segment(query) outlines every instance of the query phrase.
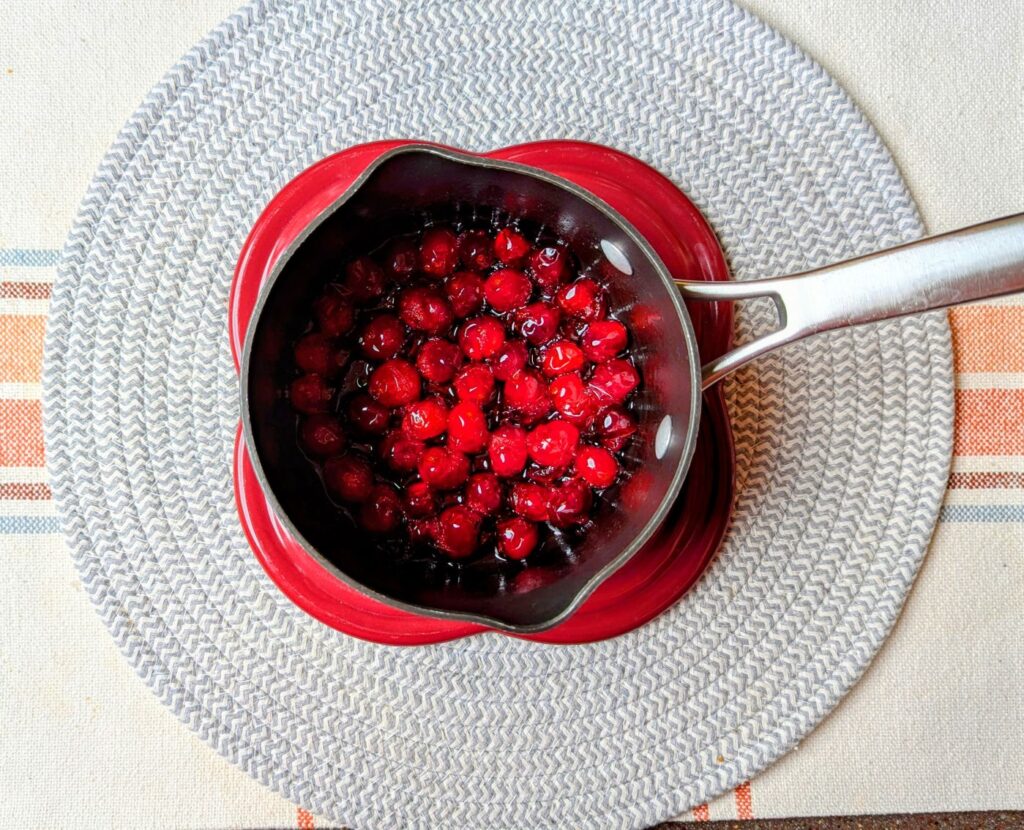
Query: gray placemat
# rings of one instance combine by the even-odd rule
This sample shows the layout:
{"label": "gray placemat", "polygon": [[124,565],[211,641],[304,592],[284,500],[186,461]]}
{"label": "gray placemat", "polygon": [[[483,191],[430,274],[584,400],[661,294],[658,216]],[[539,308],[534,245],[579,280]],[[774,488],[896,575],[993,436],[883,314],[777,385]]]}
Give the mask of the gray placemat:
{"label": "gray placemat", "polygon": [[[762,360],[728,382],[738,450],[737,513],[721,554],[699,585],[672,610],[631,635],[586,647],[547,647],[491,635],[417,650],[378,647],[339,635],[296,610],[265,577],[240,532],[233,501],[229,458],[238,415],[236,381],[226,342],[225,305],[234,260],[252,222],[276,190],[308,164],[351,143],[392,136],[425,138],[475,150],[553,136],[586,139],[625,148],[663,170],[697,202],[719,234],[738,279],[791,271],[916,237],[923,229],[897,170],[873,131],[834,82],[788,42],[726,0],[560,4],[481,0],[459,3],[365,1],[357,3],[254,3],[229,19],[168,74],[129,121],[102,164],[67,243],[53,299],[45,358],[45,429],[53,487],[84,583],[115,638],[145,681],[185,723],[252,776],[306,807],[356,827],[638,827],[666,819],[756,774],[811,730],[862,673],[893,624],[924,554],[942,495],[951,446],[952,384],[949,332],[943,314],[832,336]],[[768,310],[754,306],[739,313],[740,338],[770,325]]]}

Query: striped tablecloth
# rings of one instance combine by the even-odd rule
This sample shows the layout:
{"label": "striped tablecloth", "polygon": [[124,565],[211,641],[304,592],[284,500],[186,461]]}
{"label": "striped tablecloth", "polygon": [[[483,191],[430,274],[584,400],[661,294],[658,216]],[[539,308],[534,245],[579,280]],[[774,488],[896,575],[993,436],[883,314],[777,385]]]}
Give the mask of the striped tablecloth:
{"label": "striped tablecloth", "polygon": [[[194,0],[172,6],[158,2],[60,4],[22,3],[0,33],[0,330],[0,576],[6,588],[0,606],[0,747],[0,826],[315,826],[314,817],[264,790],[181,727],[133,676],[88,604],[67,555],[47,483],[41,427],[40,366],[49,297],[63,236],[94,166],[126,115],[172,61],[233,6],[231,0]],[[1024,807],[1024,717],[1024,296],[952,310],[957,382],[955,457],[941,518],[928,559],[893,635],[860,685],[799,749],[733,794],[693,810],[693,819]],[[879,0],[840,7],[825,0],[750,0],[749,5],[811,51],[862,103],[892,147],[934,231],[1024,209],[1021,3],[1017,0],[992,0],[968,23],[940,0],[897,11]],[[935,59],[943,53],[972,55],[971,62]]]}

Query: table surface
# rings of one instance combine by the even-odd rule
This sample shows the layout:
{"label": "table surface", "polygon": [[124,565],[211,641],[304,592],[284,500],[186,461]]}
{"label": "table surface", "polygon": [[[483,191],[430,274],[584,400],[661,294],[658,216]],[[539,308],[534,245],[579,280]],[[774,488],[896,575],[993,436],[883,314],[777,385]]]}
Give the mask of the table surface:
{"label": "table surface", "polygon": [[[38,424],[39,364],[46,306],[57,254],[85,187],[118,128],[171,64],[236,5],[232,0],[7,1],[0,38],[0,341],[0,578],[7,587],[0,604],[0,731],[0,826],[310,827],[319,821],[257,784],[180,725],[132,672],[89,604],[57,529],[45,477]],[[701,819],[1024,808],[1024,544],[1024,343],[1020,337],[1024,297],[952,312],[958,391],[956,457],[941,523],[906,610],[873,666],[840,706],[793,752],[750,783],[683,818]],[[796,42],[839,80],[873,121],[899,164],[931,231],[940,231],[1024,209],[1024,0],[978,0],[967,7],[952,0],[741,0]]]}

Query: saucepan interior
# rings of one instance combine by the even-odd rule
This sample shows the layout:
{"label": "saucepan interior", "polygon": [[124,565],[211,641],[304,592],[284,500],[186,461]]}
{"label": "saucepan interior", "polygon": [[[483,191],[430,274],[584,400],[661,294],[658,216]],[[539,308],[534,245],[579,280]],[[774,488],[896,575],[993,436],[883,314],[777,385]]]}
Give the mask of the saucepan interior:
{"label": "saucepan interior", "polygon": [[[268,498],[287,529],[321,564],[340,579],[388,603],[433,616],[472,620],[497,628],[525,633],[545,629],[564,619],[602,579],[619,567],[648,540],[679,492],[693,449],[700,408],[699,359],[687,312],[663,264],[643,238],[616,211],[578,187],[540,170],[413,144],[384,154],[335,204],[325,211],[281,258],[262,295],[249,330],[242,363],[242,407],[246,442]],[[530,232],[560,237],[580,256],[581,268],[607,286],[613,311],[630,327],[635,358],[644,382],[636,406],[639,431],[628,452],[628,480],[597,506],[595,527],[578,543],[519,572],[468,560],[458,567],[424,558],[417,559],[362,532],[331,499],[297,445],[295,415],[282,393],[292,379],[291,345],[303,332],[310,305],[327,280],[338,274],[348,260],[371,250],[397,234],[413,232],[432,222],[482,223],[494,216],[519,219]]]}

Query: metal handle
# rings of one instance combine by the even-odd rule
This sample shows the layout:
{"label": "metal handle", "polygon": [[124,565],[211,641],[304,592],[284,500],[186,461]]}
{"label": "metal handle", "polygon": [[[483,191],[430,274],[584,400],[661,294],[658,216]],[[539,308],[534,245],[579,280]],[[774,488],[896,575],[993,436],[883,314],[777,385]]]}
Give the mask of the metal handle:
{"label": "metal handle", "polygon": [[732,300],[765,297],[773,299],[779,315],[779,328],[702,366],[703,389],[709,387],[729,373],[762,354],[814,334],[1024,291],[1024,212],[791,276],[742,282],[714,282],[676,281],[685,299]]}

